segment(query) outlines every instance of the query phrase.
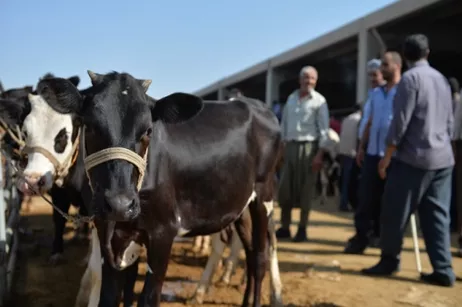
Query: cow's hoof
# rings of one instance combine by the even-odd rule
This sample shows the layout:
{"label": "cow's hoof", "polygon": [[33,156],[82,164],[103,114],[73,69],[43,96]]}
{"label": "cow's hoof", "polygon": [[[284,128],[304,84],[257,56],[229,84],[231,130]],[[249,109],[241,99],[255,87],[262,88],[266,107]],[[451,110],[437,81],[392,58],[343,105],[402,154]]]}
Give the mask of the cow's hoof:
{"label": "cow's hoof", "polygon": [[230,282],[231,281],[227,278],[221,278],[216,284],[217,287],[225,287],[229,286]]}
{"label": "cow's hoof", "polygon": [[284,307],[281,297],[276,297],[273,292],[270,298],[270,307]]}
{"label": "cow's hoof", "polygon": [[196,292],[193,296],[193,297],[188,300],[187,303],[189,305],[199,305],[203,304],[204,298],[204,293],[200,292]]}
{"label": "cow's hoof", "polygon": [[59,253],[55,253],[57,254],[54,254],[49,258],[48,263],[53,266],[57,265],[63,262],[64,258],[63,254]]}

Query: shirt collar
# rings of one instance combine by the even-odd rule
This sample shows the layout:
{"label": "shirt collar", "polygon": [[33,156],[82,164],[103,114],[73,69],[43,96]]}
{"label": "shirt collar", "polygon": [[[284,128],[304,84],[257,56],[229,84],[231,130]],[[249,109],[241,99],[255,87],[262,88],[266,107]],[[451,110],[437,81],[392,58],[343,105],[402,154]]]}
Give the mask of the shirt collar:
{"label": "shirt collar", "polygon": [[423,66],[428,66],[429,64],[429,62],[427,60],[423,59],[421,60],[420,60],[411,64],[410,66],[412,67]]}
{"label": "shirt collar", "polygon": [[[303,100],[310,99],[314,97],[315,90],[314,89],[312,90],[308,93],[309,94],[305,96],[304,95]],[[300,100],[300,90],[298,89],[294,91],[294,94],[297,100]]]}

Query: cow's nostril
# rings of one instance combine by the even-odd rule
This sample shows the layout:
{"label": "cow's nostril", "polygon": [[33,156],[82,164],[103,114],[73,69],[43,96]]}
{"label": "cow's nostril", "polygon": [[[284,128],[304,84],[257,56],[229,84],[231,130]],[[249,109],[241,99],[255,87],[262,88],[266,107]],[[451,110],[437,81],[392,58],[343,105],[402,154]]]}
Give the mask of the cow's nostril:
{"label": "cow's nostril", "polygon": [[133,212],[135,209],[136,204],[134,200],[133,199],[128,207],[128,211],[129,213],[133,213]]}

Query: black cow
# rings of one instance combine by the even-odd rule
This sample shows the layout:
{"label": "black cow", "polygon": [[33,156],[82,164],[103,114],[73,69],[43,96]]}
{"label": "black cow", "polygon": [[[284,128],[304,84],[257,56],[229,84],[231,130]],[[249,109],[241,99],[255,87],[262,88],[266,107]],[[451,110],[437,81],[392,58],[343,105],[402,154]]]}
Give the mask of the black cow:
{"label": "black cow", "polygon": [[[64,212],[68,212],[71,203],[76,206],[80,207],[80,213],[85,216],[91,200],[91,192],[85,170],[83,156],[83,134],[78,132],[82,127],[81,122],[77,117],[63,111],[63,106],[52,103],[48,104],[44,98],[50,98],[46,94],[38,95],[30,93],[33,89],[29,89],[26,98],[13,100],[11,96],[0,102],[0,118],[6,121],[11,125],[20,125],[25,135],[27,135],[25,151],[30,153],[23,162],[22,176],[30,183],[35,178],[41,178],[37,182],[41,186],[38,190],[42,193],[49,192],[55,205]],[[66,220],[61,214],[53,209],[53,218],[55,225],[55,231],[52,260],[57,260],[55,256],[59,256],[63,249],[63,233]],[[126,283],[124,290],[125,301],[124,306],[131,306],[133,298],[133,288],[136,281],[138,259],[131,259],[134,265],[124,272]],[[122,236],[114,236],[114,243],[117,247],[116,252],[124,255],[124,228],[118,231]],[[19,190],[29,195],[33,194],[24,180],[19,183]],[[79,77],[73,77],[66,81],[75,89],[79,81]],[[127,256],[132,256],[128,250]],[[61,185],[56,183],[61,180]]]}
{"label": "black cow", "polygon": [[[278,122],[271,110],[256,100],[244,98],[229,102],[204,102],[198,97],[178,92],[153,102],[145,93],[151,81],[138,80],[127,74],[113,73],[102,75],[89,72],[93,86],[81,93],[65,79],[41,80],[37,89],[39,96],[81,116],[85,126],[86,166],[93,190],[93,207],[104,259],[103,270],[103,281],[100,306],[116,306],[119,275],[111,246],[111,240],[116,222],[134,222],[136,228],[144,231],[144,243],[147,249],[149,270],[138,306],[159,306],[162,286],[174,237],[178,235],[185,236],[205,235],[217,232],[234,222],[243,243],[246,253],[248,280],[243,302],[247,306],[252,289],[254,298],[253,306],[260,306],[261,286],[267,262],[268,214],[272,212],[272,192],[274,171],[281,154],[281,140]],[[248,206],[251,217],[251,225],[244,223],[242,212]],[[41,178],[26,178],[30,186],[36,186],[42,182]],[[142,176],[146,170],[144,189],[137,193]],[[146,169],[142,157],[146,155],[148,164]]]}

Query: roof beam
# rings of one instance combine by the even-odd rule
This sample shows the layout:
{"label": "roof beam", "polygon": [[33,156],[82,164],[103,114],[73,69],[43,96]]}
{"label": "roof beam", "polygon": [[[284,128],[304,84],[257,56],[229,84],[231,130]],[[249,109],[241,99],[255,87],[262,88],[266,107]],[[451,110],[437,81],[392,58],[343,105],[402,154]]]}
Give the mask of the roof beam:
{"label": "roof beam", "polygon": [[239,82],[263,72],[268,69],[268,66],[277,67],[293,61],[309,54],[323,49],[341,41],[357,35],[362,28],[368,29],[376,27],[405,16],[416,11],[424,8],[428,6],[445,0],[402,0],[393,3],[383,8],[364,17],[351,22],[340,28],[323,35],[271,58],[261,62],[240,72],[231,75],[196,92],[197,95],[210,93],[217,90],[221,86],[225,87]]}

